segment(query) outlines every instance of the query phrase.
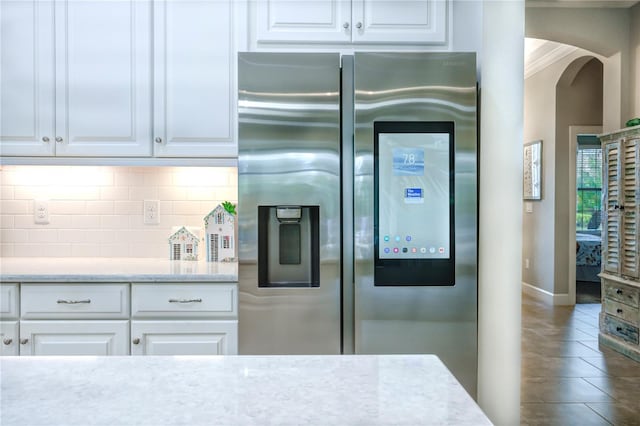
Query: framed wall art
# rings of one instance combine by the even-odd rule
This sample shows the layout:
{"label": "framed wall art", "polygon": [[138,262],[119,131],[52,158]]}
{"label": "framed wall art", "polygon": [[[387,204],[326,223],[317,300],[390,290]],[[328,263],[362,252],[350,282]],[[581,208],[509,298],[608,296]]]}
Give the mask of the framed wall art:
{"label": "framed wall art", "polygon": [[524,144],[524,150],[523,195],[523,200],[541,200],[542,176],[542,140],[537,140]]}

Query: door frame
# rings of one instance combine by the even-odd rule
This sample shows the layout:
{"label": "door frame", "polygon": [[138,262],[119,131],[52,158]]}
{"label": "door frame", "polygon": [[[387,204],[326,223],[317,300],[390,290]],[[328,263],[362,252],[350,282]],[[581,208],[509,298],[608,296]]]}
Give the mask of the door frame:
{"label": "door frame", "polygon": [[575,227],[576,207],[576,180],[577,166],[576,162],[577,158],[578,140],[577,142],[578,135],[585,134],[603,134],[602,126],[571,125],[568,130],[570,135],[569,142],[569,208],[570,222],[574,225],[568,227],[569,250],[568,275],[568,305],[576,305],[576,231]]}

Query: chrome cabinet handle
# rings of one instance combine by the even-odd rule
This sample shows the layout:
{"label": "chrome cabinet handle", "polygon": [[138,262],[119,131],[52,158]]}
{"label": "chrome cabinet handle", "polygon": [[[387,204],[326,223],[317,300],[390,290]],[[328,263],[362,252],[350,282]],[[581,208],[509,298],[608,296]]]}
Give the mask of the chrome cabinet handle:
{"label": "chrome cabinet handle", "polygon": [[199,298],[197,299],[169,299],[168,302],[171,303],[201,303],[203,299]]}
{"label": "chrome cabinet handle", "polygon": [[13,340],[14,339],[8,338],[6,339],[4,339],[3,342],[5,345],[9,345],[12,344]]}
{"label": "chrome cabinet handle", "polygon": [[345,22],[343,25],[343,27],[344,29],[348,29],[349,27],[349,22]]}
{"label": "chrome cabinet handle", "polygon": [[359,29],[361,29],[363,25],[361,24],[363,23],[359,22],[356,24],[356,28]]}
{"label": "chrome cabinet handle", "polygon": [[156,137],[155,139],[155,143],[159,143],[158,144],[162,143],[162,138],[160,137]]}
{"label": "chrome cabinet handle", "polygon": [[21,345],[22,343],[23,345],[28,343],[28,338],[23,338],[25,339],[21,339],[20,341]]}
{"label": "chrome cabinet handle", "polygon": [[63,138],[59,136],[55,138],[56,142],[61,143],[63,142]]}
{"label": "chrome cabinet handle", "polygon": [[133,344],[138,345],[140,343],[140,339],[138,338],[134,338],[132,341]]}
{"label": "chrome cabinet handle", "polygon": [[91,302],[91,300],[90,299],[82,300],[66,300],[61,299],[57,300],[58,305],[59,304],[90,304]]}
{"label": "chrome cabinet handle", "polygon": [[42,141],[46,143],[50,142],[50,138],[46,136],[45,135],[42,139]]}

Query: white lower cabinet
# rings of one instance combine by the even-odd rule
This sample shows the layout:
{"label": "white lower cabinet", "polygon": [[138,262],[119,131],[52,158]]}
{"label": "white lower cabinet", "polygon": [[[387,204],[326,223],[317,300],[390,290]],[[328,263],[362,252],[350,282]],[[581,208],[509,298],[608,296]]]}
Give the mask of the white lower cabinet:
{"label": "white lower cabinet", "polygon": [[19,355],[19,328],[18,321],[0,321],[0,338],[1,342],[0,349],[0,356],[14,356]]}
{"label": "white lower cabinet", "polygon": [[131,355],[230,355],[237,354],[237,285],[228,283],[133,283],[131,291]]}
{"label": "white lower cabinet", "polygon": [[89,355],[93,356],[128,355],[234,355],[238,353],[238,307],[237,284],[212,282],[106,283],[3,283],[0,287],[0,355]]}
{"label": "white lower cabinet", "polygon": [[237,321],[135,321],[131,321],[131,355],[218,355],[237,354]]}
{"label": "white lower cabinet", "polygon": [[20,355],[92,355],[96,356],[117,355],[128,355],[129,320],[108,321],[87,321],[70,320],[66,321],[20,321]]}

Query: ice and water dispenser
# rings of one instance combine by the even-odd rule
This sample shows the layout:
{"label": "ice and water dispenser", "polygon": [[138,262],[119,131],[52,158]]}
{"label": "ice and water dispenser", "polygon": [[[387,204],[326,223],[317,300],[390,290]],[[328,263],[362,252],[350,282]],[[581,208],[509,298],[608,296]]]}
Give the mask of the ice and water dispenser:
{"label": "ice and water dispenser", "polygon": [[319,269],[319,206],[258,206],[258,287],[320,287]]}

